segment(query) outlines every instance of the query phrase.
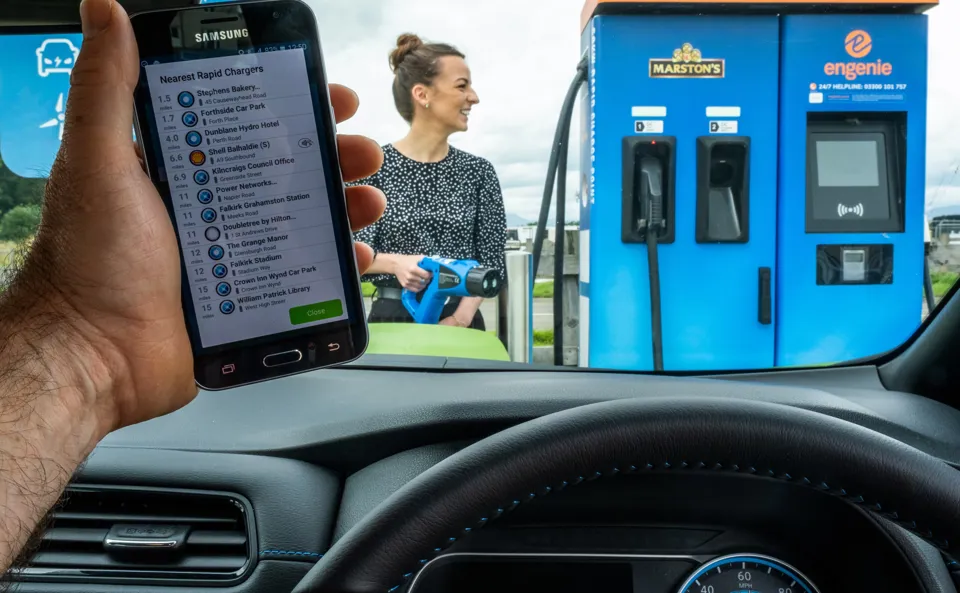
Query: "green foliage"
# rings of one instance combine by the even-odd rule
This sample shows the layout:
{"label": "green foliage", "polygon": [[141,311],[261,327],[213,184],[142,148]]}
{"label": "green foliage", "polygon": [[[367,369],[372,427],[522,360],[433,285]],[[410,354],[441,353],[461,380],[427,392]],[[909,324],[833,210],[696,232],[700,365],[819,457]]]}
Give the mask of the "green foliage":
{"label": "green foliage", "polygon": [[533,298],[552,298],[554,295],[554,286],[552,280],[549,282],[538,282],[534,283],[533,292]]}
{"label": "green foliage", "polygon": [[939,298],[945,295],[952,287],[956,282],[958,278],[958,274],[950,272],[931,272],[931,279],[933,286],[935,297]]}
{"label": "green foliage", "polygon": [[25,178],[17,175],[4,166],[0,160],[0,216],[19,205],[35,205],[39,206],[42,202],[46,183],[46,179],[38,178]]}
{"label": "green foliage", "polygon": [[0,240],[18,242],[24,241],[34,235],[40,222],[41,209],[40,205],[32,204],[28,205],[19,205],[14,207],[5,213],[0,221]]}
{"label": "green foliage", "polygon": [[[0,160],[0,240],[16,242],[21,242],[34,235],[39,224],[41,207],[46,183],[46,179],[21,177],[7,169]],[[0,261],[0,268],[4,267],[4,263]]]}
{"label": "green foliage", "polygon": [[554,334],[553,330],[534,330],[534,346],[546,346],[553,345],[554,339]]}

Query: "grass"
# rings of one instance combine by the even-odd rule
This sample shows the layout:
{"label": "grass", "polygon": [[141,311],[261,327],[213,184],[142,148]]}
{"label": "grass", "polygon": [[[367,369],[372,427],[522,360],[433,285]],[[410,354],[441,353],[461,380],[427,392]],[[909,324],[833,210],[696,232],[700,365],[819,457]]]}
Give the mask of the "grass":
{"label": "grass", "polygon": [[[554,295],[554,286],[552,281],[550,282],[539,282],[534,284],[533,293],[533,298],[552,298]],[[551,338],[551,344],[552,342],[552,336]]]}
{"label": "grass", "polygon": [[9,280],[8,275],[11,271],[10,268],[15,262],[15,258],[21,256],[17,252],[20,247],[18,243],[7,241],[0,241],[0,292],[4,289],[5,284]]}
{"label": "grass", "polygon": [[940,298],[944,296],[946,292],[948,292],[956,282],[958,278],[958,274],[950,272],[931,272],[931,280],[933,284],[933,288],[935,297]]}
{"label": "grass", "polygon": [[[931,278],[936,298],[941,298],[950,290],[960,277],[960,274],[949,272],[931,272]],[[554,295],[554,286],[552,282],[539,282],[534,284],[533,295],[534,298],[552,298]]]}
{"label": "grass", "polygon": [[534,330],[534,346],[548,346],[554,343],[554,330]]}
{"label": "grass", "polygon": [[10,265],[11,261],[10,260],[13,253],[16,247],[16,243],[12,242],[6,242],[0,241],[0,268],[4,268]]}

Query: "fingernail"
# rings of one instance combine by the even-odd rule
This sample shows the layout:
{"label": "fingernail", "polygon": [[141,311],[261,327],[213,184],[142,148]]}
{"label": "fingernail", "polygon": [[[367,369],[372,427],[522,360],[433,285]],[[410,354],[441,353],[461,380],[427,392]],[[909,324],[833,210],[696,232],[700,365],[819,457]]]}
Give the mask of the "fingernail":
{"label": "fingernail", "polygon": [[85,40],[93,37],[108,27],[112,19],[114,0],[82,0],[79,8],[81,19],[83,36]]}

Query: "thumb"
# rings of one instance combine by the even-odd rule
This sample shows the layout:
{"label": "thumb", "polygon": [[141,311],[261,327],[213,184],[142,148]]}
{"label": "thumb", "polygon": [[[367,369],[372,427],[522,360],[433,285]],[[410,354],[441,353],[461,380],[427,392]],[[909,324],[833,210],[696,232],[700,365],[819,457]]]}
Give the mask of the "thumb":
{"label": "thumb", "polygon": [[133,111],[133,93],[139,77],[138,51],[131,24],[125,11],[116,0],[82,0],[80,7],[83,36],[83,42],[71,76],[71,83],[65,116],[63,148],[75,158],[102,155],[107,151],[117,156],[129,153],[130,158],[136,158],[132,147]]}

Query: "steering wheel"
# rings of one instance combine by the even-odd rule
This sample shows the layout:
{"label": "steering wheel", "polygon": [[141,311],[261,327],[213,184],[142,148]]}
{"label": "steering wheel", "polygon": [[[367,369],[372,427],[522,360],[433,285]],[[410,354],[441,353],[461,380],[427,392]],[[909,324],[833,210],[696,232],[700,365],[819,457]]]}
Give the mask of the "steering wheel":
{"label": "steering wheel", "polygon": [[295,588],[295,593],[386,593],[400,591],[430,559],[458,540],[469,537],[471,531],[521,505],[534,504],[539,497],[556,495],[566,488],[588,488],[594,479],[615,479],[620,473],[699,472],[738,474],[746,479],[783,481],[821,490],[893,521],[926,539],[950,557],[960,546],[960,473],[940,460],[893,439],[854,424],[816,412],[750,400],[682,397],[621,400],[583,406],[537,418],[486,438],[454,454],[406,484],[362,519],[330,549]]}

